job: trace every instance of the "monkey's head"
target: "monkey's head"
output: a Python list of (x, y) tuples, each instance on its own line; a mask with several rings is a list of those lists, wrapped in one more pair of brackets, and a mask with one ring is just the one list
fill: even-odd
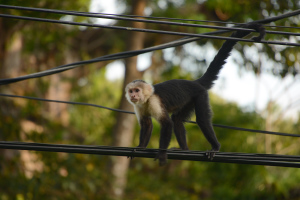
[(128, 84), (125, 89), (126, 95), (125, 95), (127, 99), (131, 104), (136, 105), (140, 105), (146, 103), (150, 96), (154, 93), (154, 89), (152, 85), (145, 82), (146, 81), (140, 80), (135, 80)]

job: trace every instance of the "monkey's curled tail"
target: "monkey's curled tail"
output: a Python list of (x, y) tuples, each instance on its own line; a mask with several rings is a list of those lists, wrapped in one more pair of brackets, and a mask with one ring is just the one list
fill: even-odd
[[(210, 64), (207, 70), (203, 76), (196, 80), (199, 83), (203, 86), (208, 90), (209, 89), (213, 86), (215, 80), (217, 80), (219, 72), (222, 68), (225, 63), (226, 63), (226, 59), (229, 57), (230, 53), (237, 41), (229, 40), (227, 40), (222, 46), (212, 62)], [(241, 27), (246, 28), (253, 29), (259, 32), (261, 34), (257, 37), (251, 38), (256, 41), (260, 41), (264, 36), (265, 35), (265, 31), (264, 27), (260, 24), (251, 23), (243, 26)], [(230, 37), (232, 37), (241, 38), (246, 36), (252, 32), (246, 31), (238, 31), (233, 33)]]

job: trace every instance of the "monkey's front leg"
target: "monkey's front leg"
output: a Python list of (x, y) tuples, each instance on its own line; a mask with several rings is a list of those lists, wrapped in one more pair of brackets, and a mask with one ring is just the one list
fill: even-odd
[(160, 119), (161, 129), (160, 136), (159, 151), (155, 159), (158, 159), (159, 161), (160, 166), (167, 164), (167, 149), (171, 140), (172, 130), (173, 124), (171, 120), (168, 116), (161, 120)]
[[(152, 121), (151, 117), (142, 117), (140, 120), (140, 127), (141, 125), (140, 133), (140, 137), (139, 146), (138, 144), (137, 148), (146, 148), (149, 142), (151, 135), (153, 127)], [(131, 156), (128, 156), (128, 158), (132, 159), (135, 157)], [(132, 151), (134, 152), (137, 150), (135, 149)]]
[(141, 128), (140, 133), (140, 138), (139, 145), (136, 147), (146, 148), (150, 140), (150, 139), (152, 132), (153, 126), (151, 117), (150, 117), (145, 116), (140, 119), (140, 124)]

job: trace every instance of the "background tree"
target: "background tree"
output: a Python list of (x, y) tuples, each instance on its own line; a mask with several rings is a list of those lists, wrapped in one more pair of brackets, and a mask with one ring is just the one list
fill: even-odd
[[(117, 119), (116, 124), (113, 131), (113, 145), (118, 146), (132, 146), (132, 142), (136, 118), (134, 115), (130, 115), (123, 113), (118, 113), (116, 119)], [(127, 172), (129, 165), (130, 160), (125, 157), (112, 157), (112, 164), (111, 168), (112, 178), (112, 190), (114, 198), (118, 198), (122, 197), (125, 186), (126, 188), (127, 176)], [(125, 96), (125, 86), (133, 80), (140, 79), (142, 78), (142, 74), (137, 69), (137, 56), (125, 59), (125, 73), (124, 82), (122, 88), (123, 94), (122, 92), (121, 100), (119, 108), (123, 110), (128, 110), (133, 111), (132, 107), (126, 99)], [(144, 45), (144, 40), (145, 34), (142, 32), (128, 32), (127, 49), (129, 51), (142, 49)], [(146, 1), (144, 0), (132, 1), (131, 14), (134, 15), (143, 16), (146, 5)], [(144, 28), (144, 24), (140, 22), (132, 22), (131, 27), (136, 28)]]

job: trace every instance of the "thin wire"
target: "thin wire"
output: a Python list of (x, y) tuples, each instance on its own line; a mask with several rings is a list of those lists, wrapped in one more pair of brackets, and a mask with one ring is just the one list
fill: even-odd
[[(199, 151), (191, 151), (171, 150), (167, 150), (168, 158), (169, 159), (199, 161), (211, 162), (245, 164), (274, 166), (287, 167), (300, 168), (300, 156), (279, 155), (273, 154), (259, 154), (239, 153), (221, 152), (217, 152), (212, 160), (207, 157), (207, 152)], [(101, 146), (79, 145), (54, 144), (40, 143), (16, 142), (10, 141), (0, 141), (0, 149), (28, 150), (51, 152), (78, 153), (84, 154), (105, 155), (119, 156), (136, 157), (155, 158), (159, 150), (160, 149), (149, 149), (135, 148), (123, 147)]]
[[(127, 15), (121, 14), (99, 13), (85, 12), (73, 11), (69, 11), (61, 10), (58, 12), (54, 9), (49, 9), (35, 8), (25, 7), (6, 5), (0, 5), (0, 8), (16, 9), (21, 10), (34, 11), (45, 12), (49, 12), (59, 14), (63, 14), (79, 16), (94, 17), (99, 18), (101, 17), (97, 15), (117, 16), (122, 17), (138, 18), (153, 19), (166, 20), (185, 21), (200, 22), (211, 23), (230, 24), (242, 25), (243, 23), (224, 22), (220, 21), (199, 20), (184, 19), (176, 18), (159, 17), (149, 16)], [(162, 21), (157, 21), (157, 23), (160, 23)]]
[[(243, 128), (231, 126), (217, 124), (213, 124), (213, 126), (220, 128), (224, 128), (229, 129), (242, 131), (258, 133), (269, 134), (274, 135), (285, 136), (296, 137), (300, 137), (300, 134), (295, 134), (285, 133), (279, 132), (267, 131), (252, 129)], [(187, 122), (196, 124), (196, 122), (192, 121), (187, 121)]]
[[(92, 14), (97, 15), (101, 15), (116, 16), (125, 17), (138, 18), (153, 19), (164, 20), (181, 21), (199, 22), (204, 23), (208, 23), (225, 24), (231, 24), (236, 25), (238, 26), (243, 25), (246, 23), (230, 22), (220, 21), (202, 20), (196, 20), (190, 19), (176, 18), (160, 17), (150, 16), (132, 15), (117, 14), (105, 13), (94, 13), (88, 12), (88, 13)], [(284, 26), (269, 25), (265, 25), (265, 27), (278, 28), (283, 28), (296, 29), (300, 29), (300, 27)], [(80, 13), (87, 13), (87, 12), (79, 12), (73, 11), (71, 12)], [(160, 21), (157, 21), (157, 23), (160, 23)]]
[(199, 22), (204, 23), (210, 23), (227, 24), (242, 25), (245, 23), (228, 22), (220, 21), (202, 20), (185, 19), (179, 18), (174, 18), (162, 17), (148, 16), (130, 15), (119, 14), (101, 13), (92, 13), (95, 15), (102, 15), (115, 16), (126, 17), (137, 18), (154, 19), (158, 19), (157, 23), (158, 23), (162, 22), (159, 20), (164, 20), (181, 21)]
[(300, 27), (296, 27), (292, 26), (294, 27), (288, 26), (283, 26), (269, 25), (265, 25), (265, 27), (276, 28), (282, 28), (295, 29), (300, 29)]
[(79, 105), (95, 107), (109, 110), (113, 111), (126, 113), (131, 114), (135, 114), (134, 112), (121, 110), (119, 109), (115, 109), (99, 105), (95, 104), (79, 102), (64, 101), (58, 100), (45, 99), (41, 98), (25, 96), (14, 95), (4, 94), (0, 93), (0, 96), (6, 97), (19, 98), (27, 99), (31, 100), (35, 100), (47, 102), (61, 103), (75, 105)]
[[(183, 21), (200, 22), (204, 23), (208, 23), (225, 24), (232, 24), (238, 26), (243, 25), (246, 23), (230, 22), (219, 21), (203, 20), (195, 20), (189, 19), (173, 18), (161, 17), (147, 16), (129, 15), (116, 14), (102, 13), (95, 13), (93, 14), (106, 15), (117, 16), (124, 17), (141, 18), (145, 18), (162, 20), (166, 20)], [(265, 27), (276, 28), (283, 28), (296, 29), (300, 29), (300, 27), (284, 26), (269, 25), (265, 25)], [(156, 22), (159, 23), (160, 21)]]
[[(38, 8), (26, 7), (16, 6), (4, 5), (0, 5), (0, 8), (14, 9), (41, 12), (60, 14), (89, 17), (102, 18), (118, 20), (132, 21), (148, 23), (155, 23), (171, 25), (185, 26), (194, 27), (208, 28), (217, 29), (230, 30), (234, 31), (243, 30), (254, 32), (256, 32), (254, 30), (250, 29), (246, 29), (235, 27), (224, 27), (208, 25), (204, 25), (185, 23), (181, 23), (165, 21), (149, 20), (131, 18), (133, 17), (154, 18), (158, 18), (163, 19), (160, 17), (148, 17), (129, 15), (120, 15), (114, 14), (100, 13), (82, 12), (72, 11), (60, 10), (50, 9)], [(299, 36), (300, 34), (296, 33), (287, 32), (279, 31), (266, 31), (266, 33), (274, 34), (287, 35), (292, 35)], [(207, 22), (219, 23), (217, 21), (196, 20), (194, 20), (196, 21)], [(163, 18), (166, 19), (179, 20), (181, 19), (175, 18)], [(241, 23), (234, 23), (240, 25), (244, 25)], [(182, 19), (180, 20), (184, 21), (186, 20)]]
[[(196, 37), (205, 38), (216, 39), (229, 40), (236, 41), (251, 42), (277, 45), (279, 45), (300, 46), (300, 44), (298, 43), (283, 42), (275, 41), (267, 41), (263, 40), (259, 41), (255, 41), (250, 39), (246, 39), (230, 37), (218, 36), (201, 34), (189, 33), (180, 32), (168, 31), (149, 29), (138, 28), (126, 27), (109, 25), (91, 24), (89, 23), (75, 22), (60, 20), (55, 20), (51, 19), (41, 18), (22, 16), (18, 16), (6, 14), (0, 14), (0, 17), (12, 18), (15, 19), (26, 20), (42, 22), (53, 23), (71, 25), (81, 26), (94, 27), (112, 29), (120, 30), (133, 31), (141, 32), (154, 33), (163, 34), (174, 35), (183, 36)], [(291, 35), (300, 36), (300, 33), (292, 33), (288, 34)], [(242, 29), (240, 30), (245, 30), (246, 32), (246, 29)], [(253, 31), (252, 29), (251, 32)]]
[(4, 5), (0, 5), (0, 8), (14, 9), (31, 11), (42, 12), (60, 14), (78, 16), (91, 17), (98, 18), (102, 18), (118, 20), (133, 21), (138, 22), (153, 23), (166, 24), (170, 25), (189, 26), (194, 27), (211, 28), (229, 30), (247, 30), (252, 32), (256, 32), (254, 30), (250, 29), (235, 28), (214, 26), (202, 25), (195, 24), (181, 23), (162, 21), (149, 20), (139, 19), (129, 18), (129, 17), (125, 15), (119, 16), (121, 15), (107, 14), (102, 14), (86, 12), (69, 11), (63, 10), (48, 9), (38, 8), (26, 7), (16, 6)]
[[(242, 28), (238, 28), (239, 25), (243, 25), (244, 24), (240, 24), (236, 27), (225, 27), (221, 26), (205, 25), (194, 24), (184, 23), (180, 23), (164, 21), (146, 20), (139, 19), (135, 19), (123, 17), (119, 17), (112, 15), (105, 14), (100, 16), (95, 14), (93, 15), (98, 18), (102, 18), (118, 20), (133, 21), (148, 23), (157, 23), (161, 24), (174, 25), (191, 27), (204, 28), (208, 28), (220, 30), (242, 31), (256, 32), (256, 31), (252, 29)], [(266, 30), (265, 32), (269, 34), (274, 34), (294, 36), (300, 36), (300, 33), (287, 32), (281, 31), (270, 31)]]
[[(22, 96), (16, 95), (4, 94), (0, 93), (0, 96), (7, 97), (16, 98), (20, 98), (34, 100), (49, 102), (62, 103), (74, 105), (77, 105), (90, 106), (105, 109), (113, 111), (125, 113), (130, 114), (135, 114), (134, 112), (117, 109), (115, 109), (99, 105), (87, 103), (77, 102), (66, 101), (54, 100), (47, 99), (34, 97)], [(217, 124), (213, 124), (213, 126), (221, 128), (224, 128), (229, 129), (242, 131), (249, 132), (261, 133), (268, 134), (284, 136), (296, 137), (300, 137), (300, 135), (298, 134), (294, 134), (278, 132), (264, 131), (260, 130), (250, 129), (243, 128), (230, 126)], [(196, 122), (192, 121), (187, 121), (185, 122), (196, 124)]]

